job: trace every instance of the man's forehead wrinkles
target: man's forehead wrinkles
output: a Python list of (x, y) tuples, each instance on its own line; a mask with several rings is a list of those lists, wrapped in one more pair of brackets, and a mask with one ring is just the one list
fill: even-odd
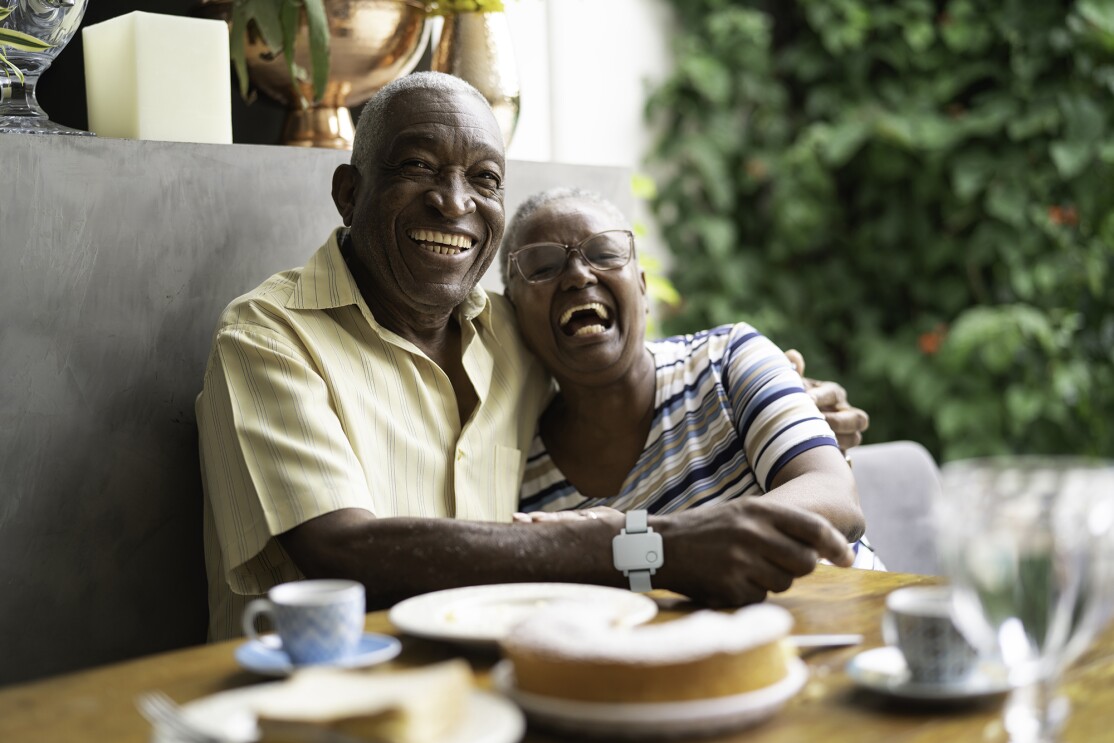
[(469, 145), (483, 150), (489, 155), (502, 157), (505, 153), (500, 139), (485, 126), (457, 126), (451, 127), (418, 125), (407, 127), (400, 131), (390, 140), (388, 151), (403, 147), (415, 145), (435, 147), (462, 141)]

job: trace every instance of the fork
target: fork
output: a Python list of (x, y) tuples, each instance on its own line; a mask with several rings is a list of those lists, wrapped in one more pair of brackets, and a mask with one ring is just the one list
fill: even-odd
[(218, 736), (202, 729), (187, 717), (180, 706), (164, 693), (160, 691), (151, 691), (136, 697), (135, 704), (142, 716), (148, 720), (156, 730), (170, 734), (173, 740), (183, 743), (228, 743), (228, 739), (222, 736)]

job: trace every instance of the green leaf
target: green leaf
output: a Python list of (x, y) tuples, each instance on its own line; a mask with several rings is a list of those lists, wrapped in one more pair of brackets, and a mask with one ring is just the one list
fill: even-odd
[(1077, 12), (1089, 23), (1100, 29), (1107, 34), (1114, 35), (1114, 5), (1107, 0), (1080, 0), (1076, 7)]
[(1074, 141), (1053, 142), (1049, 149), (1051, 157), (1060, 175), (1066, 179), (1073, 178), (1081, 173), (1093, 159), (1094, 149), (1090, 143)]
[(45, 42), (30, 35), (25, 33), (9, 29), (0, 29), (0, 47), (8, 47), (23, 51), (34, 52), (39, 52), (54, 48), (53, 44)]
[(283, 46), (284, 37), (282, 23), (280, 19), (280, 4), (274, 0), (246, 0), (246, 10), (248, 17), (254, 20), (263, 38), (264, 43), (274, 52), (287, 48)]
[(634, 173), (631, 177), (631, 191), (635, 198), (642, 200), (653, 200), (657, 195), (657, 187), (653, 178), (645, 173)]
[(320, 100), (324, 93), (328, 82), (329, 60), (329, 31), (327, 14), (324, 7), (323, 0), (303, 0), (306, 11), (312, 64), (312, 72), (315, 100)]
[(248, 13), (244, 4), (237, 2), (232, 6), (232, 21), (230, 29), (230, 56), (237, 74), (241, 96), (247, 100), (249, 92), (249, 83), (245, 55), (245, 42)]
[(853, 113), (831, 128), (821, 146), (821, 154), (826, 163), (834, 167), (839, 167), (847, 163), (858, 151), (871, 133), (871, 125), (860, 116)]
[(12, 13), (15, 8), (14, 4), (13, 6), (4, 8), (0, 8), (0, 21), (6, 18)]
[[(283, 0), (280, 17), (280, 22), (283, 34), (282, 41), (285, 59), (289, 75), (295, 89), (299, 89), (297, 83), (299, 77), (294, 52), (302, 5), (301, 0)], [(303, 107), (306, 107), (307, 103), (303, 98), (301, 102)]]

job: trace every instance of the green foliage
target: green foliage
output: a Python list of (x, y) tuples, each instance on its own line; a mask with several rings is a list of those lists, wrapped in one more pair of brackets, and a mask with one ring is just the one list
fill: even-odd
[[(328, 79), (329, 61), (329, 36), (328, 19), (323, 0), (234, 0), (230, 30), (230, 58), (236, 70), (241, 94), (245, 99), (249, 99), (249, 78), (246, 65), (245, 46), (248, 24), (252, 24), (270, 50), (277, 55), (294, 48), (301, 17), (304, 12), (308, 33), (312, 75), (295, 63), (295, 53), (284, 54), (291, 79), (297, 81), (311, 80), (315, 99), (319, 101), (324, 94)], [(308, 101), (302, 100), (303, 106), (308, 105)]]
[(1114, 454), (1114, 195), (1114, 10), (1106, 0), (1043, 2), (1024, 0), (796, 0), (792, 2), (674, 0), (678, 23), (676, 72), (652, 94), (646, 110), (659, 135), (650, 156), (659, 190), (651, 204), (676, 260), (673, 280), (685, 301), (665, 327), (674, 333), (745, 318), (780, 344), (804, 352), (811, 376), (838, 379), (873, 417), (868, 440), (917, 439), (943, 459), (1012, 451)]

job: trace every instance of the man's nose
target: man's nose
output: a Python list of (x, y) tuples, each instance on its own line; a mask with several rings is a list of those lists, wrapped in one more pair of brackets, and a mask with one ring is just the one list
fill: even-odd
[(560, 276), (561, 288), (566, 289), (577, 289), (594, 284), (598, 282), (595, 272), (578, 249), (569, 254), (564, 268)]
[(459, 217), (476, 211), (476, 205), (468, 186), (467, 181), (463, 174), (455, 172), (448, 172), (439, 177), (436, 183), (427, 193), (427, 202), (436, 208), (444, 217)]

